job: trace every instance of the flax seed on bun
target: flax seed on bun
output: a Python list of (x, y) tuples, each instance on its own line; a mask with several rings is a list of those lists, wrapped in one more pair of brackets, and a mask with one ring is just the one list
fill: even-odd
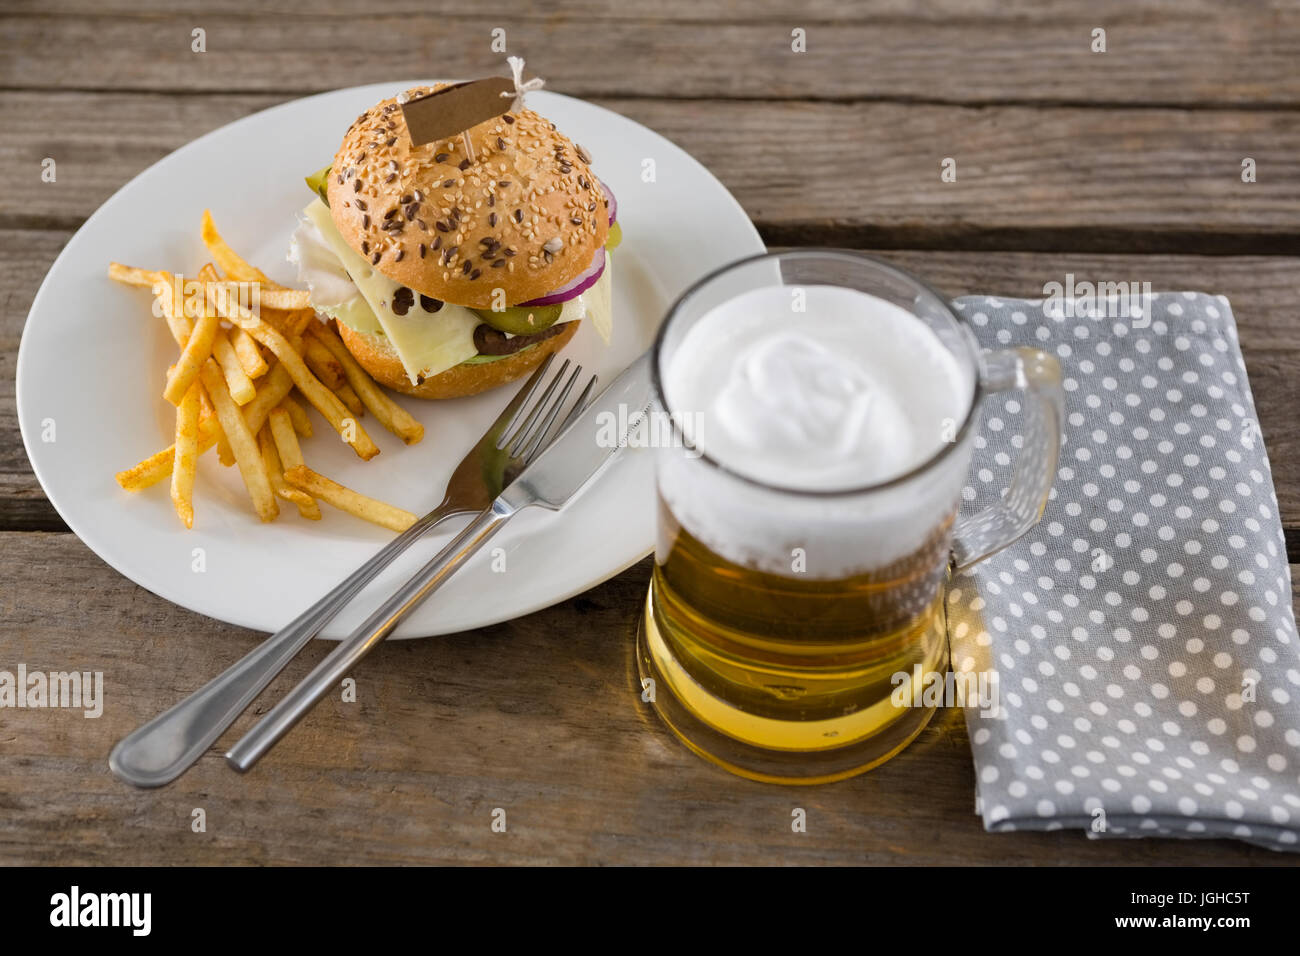
[[(362, 114), (348, 131), (334, 159), (327, 189), (332, 219), (346, 242), (379, 272), (419, 293), (470, 308), (492, 308), (495, 288), (503, 290), (506, 306), (527, 302), (564, 286), (590, 266), (595, 254), (607, 242), (609, 204), (584, 152), (556, 129), (555, 124), (526, 108), (485, 121), (467, 131), (475, 158), (470, 159), (461, 137), (412, 146), (397, 98), (389, 98)], [(416, 87), (404, 94), (413, 99), (440, 87)]]

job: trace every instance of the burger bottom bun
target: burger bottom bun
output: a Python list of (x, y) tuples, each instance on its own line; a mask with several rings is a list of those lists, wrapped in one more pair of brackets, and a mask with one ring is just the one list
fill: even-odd
[(580, 323), (576, 320), (565, 323), (562, 331), (515, 354), (491, 362), (457, 365), (425, 380), (420, 385), (412, 385), (403, 365), (389, 342), (382, 337), (360, 333), (337, 321), (333, 322), (344, 344), (365, 370), (380, 384), (402, 393), (424, 399), (446, 399), (471, 395), (494, 388), (523, 377), (541, 363), (546, 356), (561, 349), (574, 335)]

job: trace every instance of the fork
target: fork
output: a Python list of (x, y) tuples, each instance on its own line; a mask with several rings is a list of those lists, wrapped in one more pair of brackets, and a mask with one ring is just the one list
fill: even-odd
[(158, 787), (170, 782), (191, 766), (220, 736), (302, 648), (380, 572), (434, 527), (451, 517), (477, 513), (488, 507), (500, 492), (584, 407), (596, 382), (593, 375), (559, 428), (551, 429), (582, 369), (578, 365), (561, 386), (570, 363), (567, 358), (535, 402), (533, 396), (553, 361), (549, 354), (456, 468), (440, 504), (391, 541), (304, 612), (203, 687), (119, 741), (109, 756), (110, 769), (121, 779), (138, 787)]

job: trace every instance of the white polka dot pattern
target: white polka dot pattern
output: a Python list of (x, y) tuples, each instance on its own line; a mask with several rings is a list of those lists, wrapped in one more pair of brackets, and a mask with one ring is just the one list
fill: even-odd
[[(1140, 316), (1102, 317), (1027, 301), (969, 297), (956, 302), (984, 348), (1030, 345), (1056, 354), (1065, 374), (1066, 426), (1057, 479), (1042, 521), (1024, 539), (954, 578), (947, 603), (954, 669), (996, 672), (1000, 705), (994, 717), (966, 709), (977, 774), (977, 808), (988, 830), (1080, 828), (1090, 836), (1234, 837), (1278, 849), (1300, 850), (1300, 663), (1285, 546), (1274, 489), (1228, 301), (1224, 298), (1188, 292), (1155, 294)], [(963, 508), (978, 511), (993, 502), (1007, 486), (1021, 410), (1018, 400), (997, 394), (986, 401)]]

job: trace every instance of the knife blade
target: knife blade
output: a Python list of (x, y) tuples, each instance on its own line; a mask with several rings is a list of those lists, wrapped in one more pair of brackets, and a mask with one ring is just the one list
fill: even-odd
[(557, 511), (605, 467), (627, 442), (628, 434), (648, 412), (653, 399), (650, 371), (650, 352), (641, 355), (583, 409), (532, 463), (520, 473), (498, 498), (516, 509), (536, 504)]

